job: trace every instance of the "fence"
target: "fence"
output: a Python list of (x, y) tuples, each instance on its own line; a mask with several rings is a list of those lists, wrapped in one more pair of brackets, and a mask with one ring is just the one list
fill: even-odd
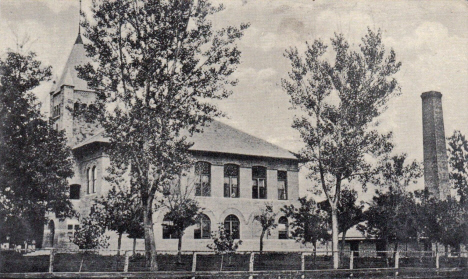
[[(180, 263), (175, 251), (158, 251), (157, 259), (159, 271), (168, 273), (175, 272), (199, 274), (209, 274), (213, 272), (249, 273), (249, 277), (256, 273), (257, 277), (266, 272), (278, 272), (289, 273), (302, 276), (315, 270), (331, 272), (333, 265), (332, 252), (306, 252), (302, 251), (286, 252), (265, 252), (261, 253), (257, 251), (242, 252), (226, 255), (217, 255), (211, 252), (199, 251), (182, 252)], [(7, 273), (26, 273), (30, 272), (43, 273), (55, 273), (59, 272), (84, 274), (100, 272), (106, 272), (126, 274), (148, 272), (149, 269), (146, 264), (144, 251), (126, 251), (108, 250), (67, 250), (51, 249), (49, 250), (38, 250), (32, 253), (22, 250), (6, 250), (0, 251), (0, 274), (0, 278)], [(461, 253), (456, 255), (422, 251), (348, 251), (340, 254), (340, 269), (357, 274), (374, 269), (387, 272), (397, 272), (404, 269), (439, 270), (450, 268), (468, 268), (468, 253)]]

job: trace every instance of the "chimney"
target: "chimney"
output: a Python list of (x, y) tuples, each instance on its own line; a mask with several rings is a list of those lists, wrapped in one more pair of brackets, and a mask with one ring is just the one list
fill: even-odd
[(422, 103), (423, 127), (424, 172), (425, 188), (431, 196), (444, 200), (450, 195), (450, 187), (446, 146), (443, 117), (442, 102), (442, 95), (440, 92), (432, 91), (421, 93)]

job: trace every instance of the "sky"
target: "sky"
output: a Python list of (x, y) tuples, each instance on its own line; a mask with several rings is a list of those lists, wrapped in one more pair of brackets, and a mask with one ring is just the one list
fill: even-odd
[[(217, 28), (247, 22), (251, 24), (238, 44), (242, 54), (242, 59), (235, 76), (239, 81), (239, 85), (233, 89), (233, 95), (219, 103), (220, 108), (229, 116), (223, 122), (292, 151), (298, 151), (303, 145), (298, 133), (290, 126), (296, 112), (290, 109), (289, 98), (281, 87), (281, 78), (286, 78), (290, 67), (287, 60), (283, 55), (287, 48), (294, 46), (303, 51), (306, 42), (322, 39), (327, 45), (335, 32), (342, 33), (353, 47), (358, 47), (362, 36), (366, 33), (368, 27), (375, 30), (381, 29), (384, 43), (387, 49), (393, 48), (402, 64), (400, 72), (396, 75), (402, 94), (390, 101), (388, 110), (380, 117), (382, 131), (394, 131), (395, 153), (408, 153), (410, 159), (423, 162), (421, 93), (433, 90), (441, 92), (443, 105), (446, 137), (460, 129), (466, 136), (468, 129), (468, 0), (396, 1), (376, 1), (286, 0), (282, 1), (254, 0), (215, 0), (214, 3), (223, 3), (226, 9), (213, 17), (213, 26)], [(79, 0), (0, 0), (0, 55), (4, 54), (7, 48), (15, 49), (17, 38), (22, 40), (26, 35), (30, 37), (28, 47), (38, 54), (38, 59), (51, 66), (56, 76), (60, 74), (77, 36), (79, 17)], [(35, 91), (39, 99), (47, 105), (48, 93), (52, 83), (40, 85)], [(303, 194), (310, 185), (302, 175), (300, 180)], [(87, 11), (91, 1), (83, 0), (83, 11)]]

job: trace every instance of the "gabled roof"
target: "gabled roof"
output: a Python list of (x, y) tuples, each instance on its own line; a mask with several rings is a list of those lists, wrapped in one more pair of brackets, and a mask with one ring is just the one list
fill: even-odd
[(55, 92), (59, 90), (64, 85), (70, 86), (74, 86), (74, 90), (89, 91), (93, 91), (88, 86), (86, 81), (82, 79), (78, 78), (78, 72), (75, 66), (84, 65), (91, 60), (86, 56), (86, 52), (84, 48), (82, 39), (79, 33), (78, 36), (72, 49), (65, 66), (60, 77), (50, 92)]
[[(187, 139), (195, 144), (189, 150), (196, 151), (222, 153), (240, 155), (264, 157), (297, 160), (297, 158), (289, 151), (266, 141), (234, 128), (228, 125), (215, 120), (213, 120), (209, 125), (203, 129), (203, 133), (194, 134), (191, 138)], [(104, 131), (102, 130), (95, 135), (74, 146), (73, 150), (94, 142), (109, 142), (108, 138), (104, 137)]]

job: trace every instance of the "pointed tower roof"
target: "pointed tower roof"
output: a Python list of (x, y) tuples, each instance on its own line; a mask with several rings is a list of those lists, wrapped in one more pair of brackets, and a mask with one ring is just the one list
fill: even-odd
[(65, 66), (60, 77), (51, 92), (57, 92), (63, 85), (74, 86), (74, 90), (93, 91), (88, 86), (86, 81), (78, 77), (78, 72), (75, 68), (80, 65), (84, 65), (91, 60), (86, 56), (86, 52), (83, 45), (83, 41), (80, 33), (79, 33), (67, 61)]

